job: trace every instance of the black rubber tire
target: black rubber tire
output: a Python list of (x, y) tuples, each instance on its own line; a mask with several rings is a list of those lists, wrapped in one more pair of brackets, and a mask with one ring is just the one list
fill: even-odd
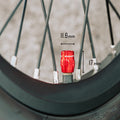
[(110, 64), (98, 73), (91, 77), (83, 81), (81, 81), (77, 83), (67, 84), (63, 84), (55, 85), (42, 82), (29, 77), (10, 65), (1, 55), (0, 58), (0, 87), (5, 91), (13, 98), (18, 101), (25, 106), (26, 106), (30, 109), (39, 114), (43, 114), (49, 116), (56, 116), (62, 118), (62, 117), (71, 118), (74, 116), (79, 116), (94, 110), (103, 105), (117, 95), (120, 91), (120, 76), (119, 78), (120, 70), (120, 53)]

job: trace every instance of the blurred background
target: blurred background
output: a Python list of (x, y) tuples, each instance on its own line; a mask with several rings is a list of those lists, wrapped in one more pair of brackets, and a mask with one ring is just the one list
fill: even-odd
[[(54, 0), (51, 13), (49, 24), (52, 36), (53, 43), (55, 54), (56, 61), (57, 65), (57, 69), (59, 72), (60, 81), (62, 81), (61, 78), (62, 75), (60, 67), (60, 55), (62, 50), (73, 50), (75, 53), (75, 69), (78, 65), (78, 58), (80, 49), (82, 32), (83, 31), (84, 13), (82, 4), (82, 0)], [(28, 0), (23, 29), (19, 48), (18, 55), (18, 61), (17, 68), (28, 75), (32, 77), (38, 62), (39, 54), (45, 26), (45, 22), (40, 0)], [(105, 0), (91, 0), (90, 4), (89, 13), (89, 19), (96, 54), (97, 58), (97, 62), (101, 62), (108, 54), (111, 50), (110, 45), (111, 45), (109, 31)], [(14, 54), (17, 39), (22, 12), (24, 0), (21, 5), (12, 19), (0, 38), (0, 52), (9, 62)], [(52, 59), (51, 55), (49, 39), (47, 34), (45, 45), (43, 53), (41, 65), (40, 70), (40, 80), (48, 82), (53, 82), (53, 70)], [(1, 28), (19, 1), (20, 0), (0, 0), (0, 28)], [(85, 60), (85, 72), (87, 72), (93, 68), (89, 65), (89, 61), (92, 57), (90, 45), (88, 32), (86, 28), (86, 33), (84, 46)], [(116, 15), (110, 7), (113, 29), (115, 41), (116, 45), (120, 39), (120, 24), (119, 20)], [(120, 0), (111, 0), (115, 7), (120, 13)], [(76, 36), (73, 38), (61, 38), (61, 33), (67, 33)], [(45, 0), (46, 11), (48, 11), (49, 3), (50, 0)], [(73, 45), (60, 45), (65, 42), (75, 43)]]

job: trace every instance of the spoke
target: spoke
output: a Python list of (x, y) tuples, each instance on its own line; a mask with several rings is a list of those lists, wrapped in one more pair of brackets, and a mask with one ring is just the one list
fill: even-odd
[(114, 42), (113, 33), (111, 20), (110, 11), (109, 6), (109, 2), (110, 1), (106, 0), (106, 4), (107, 12), (108, 20), (110, 33), (111, 41), (111, 45), (115, 46), (114, 45)]
[(114, 6), (111, 2), (110, 0), (109, 3), (116, 14), (118, 18), (119, 19), (120, 19), (120, 15)]
[(21, 21), (19, 32), (16, 46), (15, 52), (15, 56), (17, 56), (19, 45), (22, 31), (24, 19), (26, 10), (27, 2), (27, 0), (25, 0), (23, 11)]
[(3, 26), (0, 32), (0, 36), (1, 36), (8, 24), (14, 15), (17, 10), (21, 4), (23, 0), (20, 0), (19, 2), (9, 17)]
[(84, 24), (82, 37), (81, 41), (82, 39), (81, 43), (81, 47), (79, 57), (78, 69), (82, 68), (81, 67), (82, 53), (83, 52), (84, 40), (86, 28), (87, 23), (87, 19), (89, 8), (90, 0), (88, 0), (87, 5), (87, 7), (85, 13)]
[[(91, 31), (88, 17), (87, 18), (87, 24), (89, 36), (91, 46), (92, 54), (93, 58), (96, 58), (94, 47), (93, 42)], [(83, 0), (82, 1), (84, 12), (85, 14), (86, 8), (85, 1)]]
[[(48, 22), (48, 26), (47, 26), (49, 38), (51, 51), (53, 63), (53, 67), (54, 71), (57, 71), (55, 58), (53, 46), (51, 33), (50, 30), (49, 24)], [(44, 1), (45, 0), (41, 0), (42, 7), (44, 15), (45, 21), (47, 17), (45, 6)]]
[(46, 21), (46, 23), (44, 33), (43, 38), (41, 46), (40, 54), (39, 58), (38, 65), (37, 67), (40, 68), (41, 60), (44, 46), (45, 42), (46, 34), (48, 26), (50, 15), (52, 7), (53, 0), (50, 1), (50, 2), (48, 15)]

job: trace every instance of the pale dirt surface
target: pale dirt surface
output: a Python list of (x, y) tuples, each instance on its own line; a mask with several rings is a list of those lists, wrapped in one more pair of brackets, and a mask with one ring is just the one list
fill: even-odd
[[(84, 14), (82, 6), (82, 0), (54, 0), (52, 11), (49, 24), (50, 24), (51, 33), (52, 33), (53, 42), (57, 64), (57, 68), (61, 77), (60, 62), (60, 54), (61, 50), (74, 50), (75, 52), (76, 69), (78, 64), (78, 55), (80, 50), (81, 38), (83, 26)], [(18, 61), (17, 68), (29, 75), (33, 77), (33, 72), (37, 65), (41, 43), (44, 31), (45, 23), (41, 6), (40, 0), (28, 0), (28, 4), (25, 19), (19, 50), (18, 55)], [(108, 23), (105, 4), (105, 0), (91, 0), (89, 13), (89, 17), (93, 38), (97, 59), (98, 62), (102, 61), (107, 55), (111, 51), (110, 46), (110, 40)], [(14, 53), (16, 44), (19, 27), (20, 19), (22, 11), (23, 2), (13, 18), (8, 26), (0, 38), (0, 53), (9, 61)], [(45, 45), (44, 52), (40, 69), (41, 73), (40, 79), (45, 81), (52, 82), (53, 76), (52, 72), (53, 72), (52, 62), (49, 41), (48, 36), (47, 36)], [(18, 2), (18, 0), (0, 0), (0, 29)], [(88, 33), (86, 32), (84, 48), (85, 54), (85, 72), (87, 72), (92, 68), (88, 64), (90, 59), (92, 58), (91, 54), (91, 50), (89, 40)], [(116, 45), (120, 38), (120, 23), (115, 13), (111, 9), (111, 13), (115, 41)], [(75, 35), (75, 39), (66, 39), (60, 38), (60, 33), (65, 33), (63, 32), (67, 32), (70, 34)], [(120, 0), (111, 0), (116, 7), (119, 12), (120, 10)], [(73, 42), (76, 44), (73, 46), (69, 46), (65, 45), (61, 46), (61, 42)], [(46, 7), (48, 8), (49, 4), (49, 0), (45, 0)]]

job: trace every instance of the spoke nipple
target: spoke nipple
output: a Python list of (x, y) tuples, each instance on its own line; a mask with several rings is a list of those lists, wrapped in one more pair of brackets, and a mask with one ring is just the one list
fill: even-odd
[(59, 82), (59, 78), (58, 80), (59, 75), (58, 71), (53, 71), (53, 75), (54, 79), (53, 83), (56, 84), (60, 83)]
[(93, 64), (94, 72), (98, 72), (99, 68), (99, 64), (98, 66), (96, 58), (93, 58)]
[(58, 84), (59, 82), (59, 78), (58, 80), (59, 75), (58, 71), (53, 71), (54, 82), (53, 80), (54, 84)]
[(16, 67), (17, 63), (17, 57), (16, 56), (12, 56), (10, 64), (14, 67)]
[(34, 77), (33, 75), (34, 79), (39, 79), (40, 75), (40, 71), (37, 67), (34, 71)]
[(115, 45), (111, 45), (112, 53), (113, 56), (117, 55), (116, 54)]
[(76, 79), (77, 81), (81, 80), (81, 70), (80, 69), (76, 69)]

